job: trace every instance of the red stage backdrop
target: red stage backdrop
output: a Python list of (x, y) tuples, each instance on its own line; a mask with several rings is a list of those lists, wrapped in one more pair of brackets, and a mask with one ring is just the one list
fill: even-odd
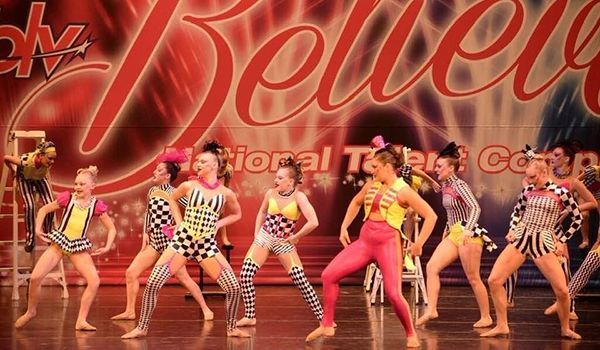
[[(258, 205), (274, 176), (279, 157), (290, 155), (305, 162), (307, 172), (302, 186), (317, 210), (321, 226), (300, 243), (299, 251), (313, 280), (341, 247), (336, 239), (346, 206), (362, 184), (369, 139), (380, 133), (390, 142), (412, 146), (409, 162), (431, 172), (437, 151), (451, 140), (467, 145), (462, 175), (471, 185), (483, 208), (481, 220), (502, 247), (509, 215), (520, 188), (524, 162), (520, 150), (527, 143), (546, 149), (558, 139), (575, 138), (583, 142), (585, 149), (576, 160), (576, 173), (584, 161), (598, 162), (600, 99), (600, 1), (459, 0), (357, 1), (278, 0), (198, 1), (173, 0), (59, 1), (4, 1), (0, 7), (0, 131), (4, 152), (10, 130), (45, 130), (48, 138), (57, 144), (59, 158), (51, 172), (55, 192), (71, 188), (76, 169), (92, 164), (100, 167), (100, 182), (95, 195), (107, 201), (119, 235), (111, 253), (96, 260), (104, 282), (124, 283), (124, 270), (139, 249), (145, 200), (155, 156), (168, 147), (186, 148), (192, 157), (205, 140), (216, 138), (231, 149), (235, 171), (233, 186), (243, 207), (243, 219), (228, 229), (235, 248), (232, 261), (236, 272), (250, 242)], [(444, 216), (437, 193), (424, 194), (441, 216), (425, 255), (439, 242)], [(282, 267), (259, 273), (269, 282), (288, 281)], [(105, 234), (97, 224), (88, 233), (97, 246), (104, 243)], [(10, 238), (10, 219), (0, 221), (2, 239)]]

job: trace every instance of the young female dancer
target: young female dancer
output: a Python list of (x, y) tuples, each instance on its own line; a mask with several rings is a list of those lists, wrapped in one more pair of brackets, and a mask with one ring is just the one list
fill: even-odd
[[(482, 337), (492, 337), (500, 335), (509, 334), (509, 330), (506, 307), (507, 299), (503, 285), (507, 278), (522, 265), (528, 255), (532, 257), (534, 262), (549, 282), (558, 300), (558, 311), (561, 327), (561, 336), (573, 339), (581, 339), (579, 335), (570, 329), (568, 316), (569, 296), (564, 274), (554, 252), (565, 249), (565, 242), (581, 227), (582, 217), (578, 205), (570, 192), (554, 183), (550, 177), (550, 170), (541, 155), (535, 155), (528, 163), (526, 169), (526, 178), (530, 185), (523, 189), (511, 216), (510, 229), (506, 239), (513, 243), (508, 244), (495, 262), (488, 280), (497, 316), (497, 326), (489, 331), (481, 334)], [(556, 225), (561, 213), (565, 208), (571, 217), (570, 225), (566, 231), (560, 226)], [(556, 236), (557, 242), (553, 242)]]
[[(135, 320), (136, 316), (135, 309), (135, 304), (139, 287), (138, 279), (141, 273), (155, 264), (168, 245), (173, 233), (168, 229), (175, 223), (169, 205), (169, 197), (175, 189), (171, 184), (177, 177), (180, 170), (180, 164), (188, 160), (185, 153), (179, 150), (174, 150), (167, 153), (162, 154), (157, 157), (157, 165), (153, 173), (152, 181), (154, 185), (149, 191), (147, 197), (147, 207), (144, 224), (142, 244), (142, 248), (131, 263), (126, 272), (127, 305), (124, 312), (112, 317), (113, 320)], [(206, 303), (199, 287), (191, 278), (184, 265), (175, 275), (182, 285), (187, 288), (195, 299), (201, 306), (205, 320), (212, 320), (214, 315)], [(187, 199), (183, 196), (178, 202), (187, 207)]]
[[(577, 178), (578, 180), (583, 182), (584, 186), (589, 190), (596, 201), (598, 213), (600, 214), (600, 164), (596, 165), (590, 165), (586, 166), (584, 170)], [(584, 249), (590, 245), (589, 238), (589, 225), (587, 225), (587, 230), (582, 229), (582, 242), (578, 248)], [(598, 234), (596, 240), (596, 244), (600, 239), (600, 224), (598, 230)], [(584, 228), (586, 227), (584, 222)]]
[[(196, 164), (198, 170), (197, 179), (184, 182), (169, 196), (169, 205), (178, 227), (168, 247), (156, 263), (144, 292), (141, 313), (137, 327), (121, 337), (124, 339), (142, 337), (147, 334), (150, 320), (156, 304), (158, 292), (171, 275), (177, 273), (186, 263), (188, 259), (194, 258), (211, 278), (215, 279), (219, 285), (226, 293), (225, 301), (227, 337), (248, 337), (249, 335), (236, 328), (235, 319), (240, 296), (240, 287), (231, 267), (219, 250), (214, 236), (219, 228), (230, 224), (241, 219), (241, 210), (235, 194), (219, 182), (217, 175), (226, 165), (223, 157), (224, 147), (212, 140), (205, 144)], [(182, 196), (187, 196), (188, 203), (183, 220), (177, 202)], [(227, 205), (227, 215), (220, 217), (225, 205)]]
[[(90, 167), (78, 170), (75, 180), (74, 193), (64, 192), (59, 194), (56, 200), (40, 208), (36, 218), (35, 226), (36, 235), (43, 241), (51, 244), (44, 252), (33, 269), (30, 281), (27, 311), (15, 323), (15, 328), (21, 328), (36, 316), (41, 283), (44, 278), (59, 262), (63, 256), (68, 256), (73, 265), (86, 281), (87, 285), (81, 299), (80, 309), (75, 326), (76, 330), (93, 331), (97, 329), (86, 321), (93, 300), (99, 286), (99, 278), (91, 256), (103, 254), (109, 251), (116, 235), (115, 227), (110, 217), (106, 214), (107, 208), (105, 203), (95, 198), (92, 193), (96, 183), (98, 169), (94, 165)], [(88, 250), (93, 246), (86, 235), (92, 216), (97, 216), (108, 232), (105, 246), (96, 250), (90, 254)], [(58, 229), (50, 232), (45, 232), (42, 227), (46, 215), (59, 209), (64, 208), (61, 224)]]
[[(252, 326), (256, 324), (254, 277), (258, 270), (265, 262), (271, 252), (275, 253), (294, 283), (300, 290), (305, 301), (309, 306), (319, 321), (323, 319), (323, 311), (317, 295), (305, 275), (302, 264), (295, 247), (301, 238), (307, 235), (319, 225), (316, 213), (305, 194), (297, 189), (297, 185), (302, 183), (302, 172), (301, 163), (297, 163), (290, 157), (280, 160), (278, 170), (275, 177), (275, 187), (267, 191), (257, 215), (254, 233), (255, 239), (248, 251), (240, 274), (241, 278), (242, 294), (245, 307), (244, 317), (237, 322), (238, 326)], [(295, 224), (302, 214), (306, 217), (307, 222), (298, 232), (294, 233)]]
[[(4, 161), (9, 169), (15, 174), (18, 187), (24, 202), (25, 216), (26, 242), (24, 248), (26, 252), (31, 252), (35, 244), (35, 197), (36, 191), (45, 205), (55, 201), (49, 180), (49, 170), (54, 163), (57, 157), (56, 147), (52, 141), (46, 141), (40, 143), (34, 152), (26, 153), (19, 157), (10, 155), (4, 155)], [(54, 214), (50, 213), (44, 220), (43, 228), (44, 232), (49, 232), (52, 228), (54, 218)]]
[[(377, 261), (383, 275), (385, 291), (407, 334), (407, 347), (419, 347), (419, 342), (412, 323), (409, 307), (401, 292), (401, 275), (403, 258), (402, 249), (401, 227), (407, 207), (412, 207), (424, 220), (419, 239), (410, 246), (412, 255), (421, 255), (423, 245), (431, 233), (437, 217), (433, 209), (395, 173), (403, 164), (402, 157), (391, 144), (385, 144), (382, 137), (378, 136), (372, 142), (376, 149), (372, 163), (373, 167), (373, 181), (367, 183), (353, 199), (348, 208), (340, 230), (340, 240), (344, 248), (331, 262), (322, 273), (324, 301), (324, 316), (321, 325), (307, 336), (306, 340), (310, 341), (322, 336), (333, 336), (335, 332), (333, 325), (335, 308), (339, 291), (339, 281), (344, 277), (364, 267), (371, 261)], [(364, 203), (365, 216), (359, 239), (351, 244), (347, 228), (355, 218)]]
[(461, 264), (475, 295), (480, 311), (480, 319), (472, 325), (476, 328), (491, 326), (492, 322), (490, 315), (487, 291), (480, 277), (480, 264), (482, 252), (485, 247), (490, 252), (497, 247), (487, 235), (487, 231), (477, 224), (481, 210), (475, 197), (466, 182), (459, 178), (456, 174), (460, 166), (460, 147), (451, 141), (438, 155), (435, 168), (439, 181), (443, 181), (442, 188), (443, 197), (442, 202), (447, 214), (447, 221), (442, 240), (434, 252), (427, 265), (427, 287), (428, 299), (427, 312), (417, 320), (416, 325), (418, 326), (438, 317), (437, 304), (440, 288), (439, 273), (446, 267), (460, 257)]

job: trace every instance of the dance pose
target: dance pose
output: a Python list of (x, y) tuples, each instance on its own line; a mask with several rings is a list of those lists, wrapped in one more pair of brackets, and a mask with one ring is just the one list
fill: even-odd
[[(339, 281), (344, 277), (364, 267), (372, 261), (376, 261), (382, 271), (385, 291), (407, 334), (407, 347), (419, 347), (419, 342), (412, 323), (409, 307), (401, 292), (401, 277), (403, 257), (401, 227), (407, 207), (412, 207), (424, 220), (419, 239), (410, 246), (411, 254), (415, 256), (421, 255), (423, 245), (431, 233), (437, 219), (436, 214), (429, 205), (400, 178), (396, 174), (396, 170), (402, 166), (403, 162), (402, 156), (397, 153), (393, 145), (385, 144), (382, 137), (378, 136), (371, 143), (376, 148), (373, 161), (373, 181), (367, 183), (353, 199), (348, 208), (340, 230), (340, 240), (344, 248), (330, 263), (322, 273), (324, 301), (324, 317), (319, 328), (310, 333), (305, 340), (310, 341), (322, 336), (333, 336), (335, 332), (333, 325), (335, 308), (339, 292)], [(364, 204), (365, 216), (359, 239), (351, 244), (347, 229), (359, 212), (362, 204)]]
[[(240, 286), (231, 267), (219, 250), (214, 236), (219, 228), (230, 224), (241, 219), (241, 210), (235, 194), (218, 180), (217, 175), (227, 165), (222, 157), (224, 150), (223, 146), (213, 140), (205, 144), (196, 164), (198, 178), (183, 182), (169, 197), (169, 205), (178, 227), (168, 247), (156, 263), (144, 291), (141, 314), (136, 328), (121, 337), (124, 339), (142, 337), (147, 334), (151, 317), (157, 302), (158, 292), (171, 275), (176, 274), (186, 263), (188, 259), (194, 258), (211, 278), (215, 279), (219, 285), (226, 293), (225, 304), (227, 337), (249, 337), (249, 335), (236, 328), (236, 316), (240, 295)], [(187, 195), (188, 202), (183, 219), (176, 201)], [(227, 206), (227, 215), (219, 217), (225, 206)]]
[[(579, 204), (579, 209), (585, 221), (589, 210), (595, 209), (597, 205), (596, 201), (590, 192), (581, 181), (572, 175), (572, 171), (575, 157), (581, 146), (576, 142), (561, 141), (552, 146), (551, 165), (551, 170), (550, 179), (557, 185), (566, 189), (575, 197)], [(507, 291), (509, 306), (514, 305), (514, 296), (519, 273), (516, 271), (508, 279), (505, 287)], [(564, 249), (558, 258), (567, 282), (569, 283), (571, 276), (569, 253), (568, 249)], [(526, 158), (531, 158), (535, 152), (527, 145), (523, 151), (526, 155)], [(528, 185), (526, 177), (523, 181), (524, 188)], [(565, 218), (566, 212), (559, 219), (560, 222)]]
[[(64, 192), (59, 194), (56, 200), (41, 207), (36, 217), (35, 228), (36, 235), (43, 241), (51, 244), (44, 252), (37, 262), (32, 272), (29, 284), (28, 307), (26, 313), (19, 317), (15, 323), (15, 328), (21, 328), (37, 315), (37, 308), (42, 279), (59, 263), (63, 256), (68, 256), (73, 265), (86, 281), (87, 285), (82, 297), (78, 316), (75, 326), (75, 330), (88, 331), (93, 331), (97, 329), (86, 321), (91, 305), (99, 286), (99, 277), (91, 256), (101, 255), (109, 251), (116, 235), (116, 229), (110, 217), (106, 214), (107, 208), (106, 204), (92, 196), (92, 192), (96, 184), (98, 170), (94, 165), (90, 167), (78, 170), (75, 180), (74, 193)], [(88, 250), (93, 246), (86, 236), (91, 220), (94, 215), (98, 217), (108, 232), (105, 246), (96, 250), (90, 254)], [(65, 208), (59, 228), (48, 233), (43, 230), (44, 217), (60, 208)]]
[[(31, 252), (35, 245), (35, 197), (36, 191), (45, 205), (55, 201), (49, 180), (49, 170), (54, 163), (57, 157), (56, 147), (52, 141), (46, 141), (40, 143), (34, 152), (26, 153), (19, 157), (10, 155), (4, 155), (4, 161), (9, 169), (15, 174), (18, 187), (24, 203), (25, 215), (26, 243), (24, 248), (26, 252)], [(54, 214), (50, 213), (44, 220), (43, 228), (43, 232), (48, 232), (52, 229), (52, 225), (54, 220)]]
[[(318, 225), (318, 220), (314, 209), (305, 194), (295, 188), (301, 181), (303, 176), (301, 165), (290, 158), (280, 160), (275, 179), (275, 188), (267, 191), (257, 215), (254, 233), (254, 241), (248, 251), (240, 275), (245, 312), (244, 317), (237, 322), (238, 326), (252, 326), (256, 324), (254, 276), (265, 262), (271, 252), (275, 253), (294, 283), (300, 290), (305, 301), (311, 309), (318, 321), (323, 319), (323, 310), (316, 293), (306, 277), (302, 264), (295, 247), (301, 238), (313, 231)], [(302, 215), (306, 216), (307, 221), (298, 232), (294, 233), (295, 224)]]
[(416, 325), (418, 326), (438, 317), (437, 304), (440, 288), (440, 282), (439, 275), (441, 271), (460, 257), (461, 264), (475, 295), (480, 311), (480, 319), (472, 325), (477, 328), (490, 326), (493, 322), (490, 316), (487, 291), (480, 277), (480, 264), (482, 252), (484, 248), (491, 252), (497, 247), (488, 236), (486, 230), (477, 224), (481, 211), (479, 204), (466, 182), (459, 178), (456, 174), (460, 166), (460, 146), (452, 142), (438, 153), (435, 170), (439, 181), (443, 181), (442, 188), (443, 198), (442, 202), (447, 214), (447, 221), (442, 240), (435, 250), (427, 265), (427, 285), (428, 303), (426, 313), (417, 320)]
[[(152, 181), (154, 185), (149, 191), (147, 197), (147, 209), (145, 215), (142, 244), (142, 248), (131, 263), (126, 272), (127, 305), (124, 312), (112, 317), (113, 320), (135, 320), (136, 316), (135, 309), (135, 303), (139, 288), (139, 283), (138, 279), (141, 273), (155, 264), (167, 247), (172, 236), (170, 229), (174, 222), (169, 205), (169, 197), (175, 189), (171, 184), (176, 178), (180, 170), (180, 164), (188, 159), (183, 151), (175, 150), (161, 155), (157, 158), (158, 163), (153, 173)], [(214, 315), (206, 303), (199, 286), (191, 279), (184, 265), (175, 275), (182, 285), (187, 288), (201, 307), (205, 320), (212, 320)], [(180, 197), (179, 204), (187, 207), (187, 198)]]
[[(497, 326), (489, 331), (481, 334), (482, 337), (492, 337), (509, 333), (507, 314), (507, 297), (503, 285), (507, 278), (523, 264), (527, 256), (531, 256), (534, 262), (551, 285), (558, 301), (557, 309), (559, 316), (561, 328), (561, 336), (573, 339), (581, 339), (580, 335), (570, 329), (568, 315), (569, 311), (569, 295), (564, 274), (554, 252), (566, 249), (564, 244), (581, 227), (582, 217), (578, 205), (571, 193), (553, 182), (550, 177), (550, 170), (541, 155), (535, 155), (528, 163), (526, 167), (526, 175), (529, 185), (523, 189), (511, 216), (510, 229), (506, 238), (513, 243), (507, 245), (494, 264), (488, 281), (497, 317)], [(564, 208), (571, 218), (569, 227), (565, 230), (557, 223)]]

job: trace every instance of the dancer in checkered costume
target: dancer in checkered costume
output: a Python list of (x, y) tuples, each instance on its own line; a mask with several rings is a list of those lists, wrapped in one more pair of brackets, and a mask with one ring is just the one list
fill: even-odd
[[(339, 291), (339, 283), (341, 279), (365, 267), (372, 261), (377, 262), (383, 274), (384, 288), (390, 302), (406, 333), (406, 347), (410, 348), (419, 347), (419, 340), (413, 326), (409, 306), (401, 292), (403, 255), (401, 228), (407, 207), (412, 207), (424, 220), (420, 235), (410, 248), (412, 256), (420, 256), (424, 242), (428, 239), (437, 219), (435, 212), (424, 200), (401, 179), (397, 177), (396, 172), (404, 162), (402, 155), (398, 153), (393, 145), (384, 142), (380, 135), (372, 140), (374, 155), (372, 162), (373, 170), (373, 181), (367, 183), (353, 199), (348, 208), (341, 227), (340, 240), (344, 248), (331, 262), (322, 273), (324, 314), (321, 326), (307, 336), (306, 341), (311, 341), (322, 336), (331, 336), (335, 335), (334, 322), (335, 308)], [(348, 228), (359, 212), (363, 203), (365, 211), (364, 223), (358, 240), (350, 244)]]
[[(249, 337), (248, 334), (236, 328), (235, 320), (241, 292), (239, 284), (229, 264), (217, 247), (214, 237), (219, 228), (231, 224), (241, 218), (241, 210), (235, 194), (219, 182), (217, 175), (228, 164), (223, 157), (224, 147), (214, 141), (210, 141), (205, 144), (196, 162), (197, 178), (182, 183), (169, 197), (169, 204), (178, 227), (168, 247), (156, 263), (144, 292), (141, 313), (137, 327), (121, 337), (125, 339), (142, 337), (147, 334), (151, 317), (157, 302), (159, 290), (170, 277), (178, 272), (190, 258), (194, 258), (211, 278), (215, 279), (219, 285), (226, 293), (225, 308), (227, 336), (232, 337)], [(176, 202), (185, 195), (188, 199), (188, 204), (184, 218)], [(219, 217), (227, 205), (226, 216)]]
[[(20, 156), (4, 155), (4, 161), (9, 169), (14, 173), (18, 187), (24, 203), (26, 236), (25, 251), (29, 252), (33, 250), (35, 243), (35, 216), (36, 192), (42, 200), (45, 205), (55, 201), (49, 180), (49, 170), (54, 163), (57, 156), (56, 148), (53, 142), (49, 141), (44, 141), (39, 144), (34, 152), (26, 153)], [(50, 213), (44, 220), (43, 228), (44, 232), (50, 232), (54, 219), (54, 214)]]
[[(19, 317), (15, 323), (16, 328), (22, 328), (36, 315), (41, 283), (47, 274), (52, 271), (64, 256), (68, 256), (73, 265), (86, 281), (87, 285), (81, 299), (80, 309), (75, 326), (76, 330), (93, 331), (97, 329), (87, 322), (87, 317), (99, 285), (99, 278), (91, 256), (97, 256), (108, 252), (113, 244), (116, 234), (115, 227), (110, 217), (106, 214), (107, 208), (106, 204), (92, 196), (92, 192), (95, 186), (98, 170), (94, 165), (90, 167), (78, 170), (75, 180), (74, 193), (63, 192), (57, 196), (57, 200), (43, 206), (37, 214), (35, 225), (37, 237), (50, 245), (38, 260), (32, 272), (29, 283), (28, 306), (26, 313)], [(105, 246), (90, 253), (91, 244), (86, 235), (91, 219), (96, 215), (107, 231), (107, 238)], [(46, 215), (59, 209), (64, 208), (62, 220), (60, 227), (48, 234), (43, 229), (43, 225)]]
[[(180, 169), (180, 164), (187, 161), (187, 157), (182, 150), (172, 150), (158, 156), (156, 168), (153, 173), (152, 181), (154, 185), (149, 191), (147, 197), (147, 209), (145, 216), (143, 232), (142, 247), (140, 251), (132, 261), (125, 274), (126, 279), (127, 302), (125, 311), (112, 317), (113, 320), (135, 320), (136, 316), (135, 308), (136, 300), (139, 289), (139, 276), (146, 270), (154, 265), (168, 246), (173, 235), (171, 227), (175, 224), (169, 202), (169, 197), (175, 189), (171, 184), (176, 179)], [(199, 287), (189, 275), (184, 265), (175, 275), (182, 285), (189, 290), (191, 294), (201, 307), (205, 320), (212, 320), (215, 316), (206, 303)], [(181, 197), (177, 203), (183, 206), (187, 206), (187, 197)]]
[(439, 181), (443, 181), (442, 188), (442, 202), (447, 214), (447, 220), (444, 232), (444, 238), (437, 247), (427, 264), (427, 285), (428, 303), (426, 312), (417, 320), (416, 325), (418, 326), (438, 317), (437, 303), (440, 290), (440, 280), (439, 275), (443, 269), (458, 259), (460, 260), (464, 271), (472, 288), (480, 310), (480, 319), (472, 325), (476, 328), (489, 327), (492, 323), (489, 308), (488, 294), (480, 276), (480, 264), (482, 252), (484, 248), (490, 252), (497, 248), (493, 241), (488, 236), (486, 230), (478, 225), (481, 209), (468, 184), (456, 175), (460, 167), (460, 147), (451, 141), (443, 150), (439, 152), (436, 161), (435, 170)]
[[(244, 317), (237, 322), (237, 326), (252, 326), (256, 324), (254, 276), (272, 252), (276, 255), (301, 293), (305, 301), (309, 305), (317, 320), (322, 321), (323, 311), (317, 295), (305, 275), (302, 264), (295, 247), (299, 240), (315, 229), (318, 225), (318, 220), (314, 209), (304, 193), (296, 189), (303, 177), (301, 165), (290, 158), (280, 160), (275, 179), (275, 188), (268, 190), (264, 198), (256, 218), (255, 239), (248, 251), (240, 274), (245, 312)], [(298, 232), (294, 233), (295, 224), (302, 214), (306, 217), (307, 222)]]
[[(521, 266), (529, 254), (538, 267), (551, 285), (557, 297), (562, 336), (573, 339), (581, 339), (579, 335), (570, 329), (568, 316), (569, 298), (567, 284), (559, 263), (553, 251), (560, 255), (565, 248), (565, 243), (581, 226), (582, 218), (578, 204), (567, 190), (554, 184), (550, 178), (550, 170), (542, 155), (535, 155), (528, 163), (525, 170), (527, 180), (530, 185), (523, 189), (511, 216), (510, 230), (506, 238), (513, 243), (507, 245), (494, 264), (488, 280), (497, 316), (497, 326), (489, 331), (481, 334), (482, 337), (493, 337), (510, 333), (506, 311), (507, 303), (507, 297), (503, 285), (509, 276)], [(572, 220), (567, 230), (563, 230), (562, 226), (557, 223), (563, 209), (565, 209)], [(552, 242), (554, 234), (558, 242)]]

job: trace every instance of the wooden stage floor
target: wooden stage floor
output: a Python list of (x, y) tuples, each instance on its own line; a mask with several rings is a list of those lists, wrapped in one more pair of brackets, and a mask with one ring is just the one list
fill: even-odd
[[(60, 299), (60, 289), (54, 286), (44, 287), (37, 317), (21, 330), (14, 330), (13, 323), (26, 308), (25, 288), (21, 289), (22, 300), (14, 302), (10, 299), (12, 288), (6, 287), (0, 288), (1, 311), (0, 324), (0, 349), (100, 349), (104, 350), (123, 349), (181, 349), (287, 349), (401, 349), (405, 347), (405, 335), (389, 304), (371, 306), (360, 286), (342, 286), (336, 317), (338, 328), (336, 336), (306, 344), (303, 339), (318, 324), (294, 286), (257, 286), (257, 327), (246, 328), (254, 336), (250, 339), (228, 339), (225, 335), (223, 298), (219, 296), (206, 297), (215, 314), (215, 320), (206, 322), (201, 319), (201, 312), (194, 301), (183, 297), (184, 291), (180, 286), (168, 285), (162, 289), (147, 338), (123, 341), (118, 337), (135, 326), (134, 321), (111, 321), (109, 317), (123, 311), (125, 302), (125, 286), (102, 286), (90, 313), (89, 322), (98, 328), (98, 332), (76, 332), (74, 328), (82, 287), (69, 287), (71, 297), (66, 300)], [(510, 310), (509, 317), (512, 333), (510, 338), (481, 339), (471, 326), (478, 316), (476, 304), (469, 287), (443, 287), (439, 305), (440, 317), (417, 331), (421, 341), (421, 349), (481, 350), (537, 349), (600, 349), (600, 298), (583, 299), (578, 302), (579, 319), (574, 328), (585, 338), (580, 341), (560, 340), (559, 325), (556, 316), (543, 316), (543, 310), (553, 300), (549, 289), (520, 288), (517, 292), (516, 307)], [(424, 305), (417, 305), (417, 314), (423, 311)], [(321, 287), (317, 286), (317, 293), (321, 296)], [(143, 287), (137, 300), (139, 306)], [(240, 317), (244, 307), (240, 304)]]

